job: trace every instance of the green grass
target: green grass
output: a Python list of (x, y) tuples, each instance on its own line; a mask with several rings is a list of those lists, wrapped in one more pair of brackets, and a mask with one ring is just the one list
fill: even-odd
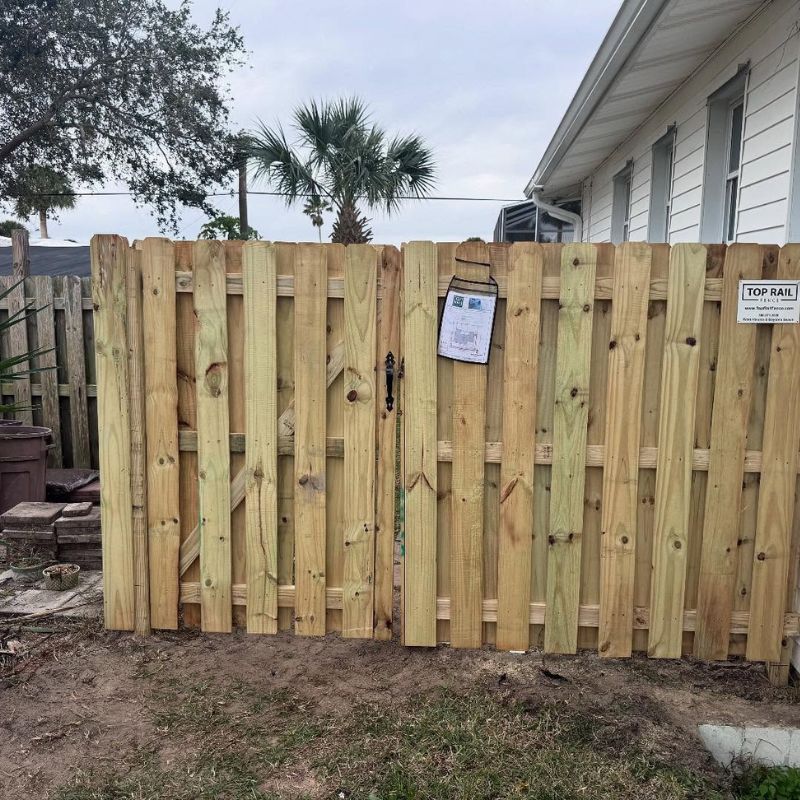
[(346, 797), (387, 800), (479, 798), (530, 798), (538, 800), (589, 800), (604, 798), (725, 798), (714, 782), (660, 760), (638, 742), (617, 743), (615, 747), (603, 747), (603, 737), (609, 735), (605, 717), (581, 716), (553, 703), (529, 710), (522, 704), (479, 692), (467, 696), (439, 692), (396, 713), (365, 707), (353, 714), (339, 736), (342, 743), (317, 759), (315, 768), (330, 780), (337, 777)]
[[(323, 798), (355, 800), (468, 800), (526, 798), (533, 800), (599, 800), (609, 798), (672, 800), (695, 798), (719, 800), (735, 798), (726, 775), (693, 771), (668, 749), (681, 746), (655, 722), (632, 724), (625, 707), (573, 707), (556, 701), (524, 703), (502, 694), (477, 690), (468, 694), (443, 691), (424, 692), (399, 705), (358, 705), (339, 715), (321, 713), (317, 707), (288, 692), (263, 692), (250, 684), (191, 684), (159, 676), (142, 678), (152, 687), (150, 711), (157, 733), (147, 749), (110, 770), (86, 770), (51, 795), (57, 800), (183, 800), (213, 798), (268, 800), (275, 798)], [(299, 773), (310, 776), (311, 791), (292, 783), (286, 776)], [(762, 795), (739, 794), (748, 800)]]
[[(154, 693), (151, 709), (154, 724), (161, 735), (145, 752), (138, 754), (131, 764), (114, 772), (89, 770), (82, 773), (70, 784), (59, 789), (54, 796), (57, 800), (208, 800), (219, 798), (269, 800), (280, 796), (261, 789), (264, 777), (276, 771), (296, 752), (321, 735), (324, 730), (304, 704), (287, 692), (262, 692), (242, 684), (232, 684), (221, 688), (202, 683), (188, 686), (174, 679), (165, 679)], [(163, 765), (158, 744), (168, 744), (178, 753), (175, 764)]]
[(753, 767), (734, 780), (734, 789), (737, 800), (800, 800), (800, 768), (776, 768), (768, 769), (761, 767)]

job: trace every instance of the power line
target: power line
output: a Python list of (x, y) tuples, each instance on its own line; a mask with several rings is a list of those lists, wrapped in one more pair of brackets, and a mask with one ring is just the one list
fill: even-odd
[[(394, 199), (401, 200), (432, 201), (449, 201), (518, 203), (525, 202), (526, 198), (471, 197), (467, 196), (447, 196), (443, 195), (419, 197), (414, 195), (399, 195)], [(28, 196), (43, 197), (124, 196), (133, 196), (134, 192), (126, 191), (88, 191), (84, 192), (34, 193)], [(289, 193), (268, 191), (247, 191), (248, 196), (295, 197), (299, 198), (315, 196), (310, 193), (301, 193), (294, 195)], [(203, 195), (204, 198), (217, 197), (234, 197), (236, 192), (218, 192)], [(366, 199), (363, 195), (355, 199)]]

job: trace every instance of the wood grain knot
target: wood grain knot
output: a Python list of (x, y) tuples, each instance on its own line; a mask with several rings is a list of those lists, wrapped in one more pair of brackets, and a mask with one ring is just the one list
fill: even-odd
[(205, 384), (210, 394), (214, 397), (218, 397), (221, 395), (224, 378), (224, 369), (226, 365), (224, 362), (213, 362), (207, 369), (205, 375)]

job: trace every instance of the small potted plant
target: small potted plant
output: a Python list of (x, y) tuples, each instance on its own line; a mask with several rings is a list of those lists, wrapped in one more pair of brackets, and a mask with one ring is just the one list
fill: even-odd
[(9, 550), (10, 569), (15, 578), (23, 582), (34, 582), (40, 578), (45, 567), (52, 563), (52, 559), (48, 559), (31, 547), (21, 547), (9, 541), (4, 541)]

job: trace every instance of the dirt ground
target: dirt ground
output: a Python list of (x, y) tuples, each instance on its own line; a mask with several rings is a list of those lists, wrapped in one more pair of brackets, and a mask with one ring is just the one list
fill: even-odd
[[(737, 663), (655, 662), (639, 656), (627, 661), (602, 660), (589, 652), (573, 657), (514, 655), (492, 651), (414, 650), (392, 643), (278, 635), (274, 637), (210, 636), (188, 630), (139, 640), (130, 635), (104, 632), (98, 621), (75, 623), (45, 621), (38, 632), (5, 630), (5, 641), (16, 635), (24, 651), (0, 664), (0, 797), (72, 800), (133, 797), (453, 797), (539, 797), (514, 752), (523, 753), (544, 735), (575, 752), (602, 756), (598, 774), (627, 753), (651, 766), (643, 773), (665, 787), (664, 771), (678, 766), (691, 778), (675, 777), (680, 790), (650, 788), (630, 797), (709, 797), (709, 786), (726, 798), (726, 776), (712, 764), (700, 745), (695, 730), (700, 722), (800, 725), (800, 694), (796, 688), (774, 689), (767, 683), (761, 667)], [(443, 770), (473, 771), (474, 790), (444, 778), (435, 790), (389, 785), (386, 772), (423, 756), (425, 737), (433, 753), (439, 741), (449, 742), (432, 769)], [(508, 769), (517, 789), (503, 788), (504, 774), (485, 776), (482, 765), (458, 760), (473, 746), (471, 734)], [(552, 793), (552, 798), (615, 796), (577, 789)], [(240, 761), (253, 792), (241, 791), (232, 757)], [(211, 777), (201, 771), (224, 755)], [(420, 762), (419, 781), (431, 767)], [(502, 749), (492, 739), (502, 728)], [(437, 729), (450, 714), (453, 726)], [(226, 785), (215, 783), (225, 768)], [(555, 783), (572, 778), (552, 773)]]

